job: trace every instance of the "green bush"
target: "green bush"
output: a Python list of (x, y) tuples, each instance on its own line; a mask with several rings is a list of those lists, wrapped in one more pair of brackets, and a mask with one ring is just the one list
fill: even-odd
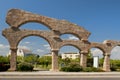
[(118, 68), (119, 70), (119, 67), (115, 65), (113, 66), (111, 66), (110, 69), (112, 71), (117, 71)]
[(71, 72), (81, 72), (79, 71), (84, 72), (103, 72), (105, 71), (100, 68), (90, 67), (86, 67), (84, 68), (82, 67), (78, 64), (69, 64), (69, 65), (61, 68), (60, 71)]
[(24, 62), (19, 64), (18, 63), (17, 70), (20, 71), (33, 71), (34, 66), (33, 65), (29, 63)]
[(83, 72), (92, 72), (92, 68), (90, 67), (85, 67), (87, 68), (83, 68)]
[(82, 67), (78, 64), (71, 64), (67, 66), (61, 68), (60, 71), (71, 72), (77, 72), (82, 71)]
[(89, 67), (87, 67), (82, 69), (84, 70), (82, 71), (87, 72), (103, 72), (105, 71), (99, 68)]
[(120, 71), (120, 60), (110, 60), (110, 65), (111, 63), (110, 67), (111, 71)]
[(0, 56), (0, 63), (9, 64), (10, 63), (9, 58), (9, 57), (4, 56)]
[(0, 63), (0, 71), (7, 71), (10, 67), (10, 65), (8, 64)]

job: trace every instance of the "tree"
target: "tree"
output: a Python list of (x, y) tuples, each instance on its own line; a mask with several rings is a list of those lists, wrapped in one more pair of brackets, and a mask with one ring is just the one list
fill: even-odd
[(38, 61), (38, 56), (34, 55), (31, 55), (24, 57), (24, 62), (26, 62), (34, 64)]
[(47, 67), (49, 66), (47, 65), (51, 65), (52, 61), (52, 60), (51, 56), (44, 56), (42, 57), (41, 57), (38, 59), (38, 63), (42, 65), (44, 68), (44, 66)]

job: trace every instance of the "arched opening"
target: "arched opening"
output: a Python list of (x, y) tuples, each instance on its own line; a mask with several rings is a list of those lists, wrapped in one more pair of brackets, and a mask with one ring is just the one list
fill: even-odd
[(103, 66), (104, 57), (103, 56), (103, 51), (101, 49), (97, 48), (91, 48), (89, 52), (88, 57), (89, 60), (88, 61), (87, 59), (88, 63), (87, 65), (90, 67), (102, 68)]
[(59, 62), (59, 66), (62, 67), (66, 66), (66, 65), (74, 63), (72, 64), (79, 64), (80, 62), (80, 53), (79, 55), (80, 50), (74, 46), (70, 45), (65, 45), (61, 47), (59, 51), (59, 60), (58, 60)]
[(47, 70), (51, 69), (51, 61), (52, 63), (51, 56), (52, 58), (51, 54), (51, 50), (49, 49), (51, 49), (49, 44), (45, 39), (38, 36), (28, 36), (30, 37), (25, 37), (25, 38), (21, 40), (18, 46), (17, 55), (18, 55), (17, 58), (17, 62), (18, 64), (22, 62), (25, 62), (32, 63), (34, 66), (35, 71), (36, 69), (39, 70)]
[(39, 23), (35, 22), (29, 22), (25, 24), (23, 24), (20, 28), (20, 29), (24, 29), (33, 30), (39, 30), (50, 31), (50, 28)]
[(76, 36), (72, 34), (63, 34), (59, 37), (63, 40), (78, 40), (80, 39)]
[(120, 46), (117, 46), (113, 48), (110, 55), (110, 67), (111, 71), (119, 71), (120, 70), (119, 66), (120, 68)]

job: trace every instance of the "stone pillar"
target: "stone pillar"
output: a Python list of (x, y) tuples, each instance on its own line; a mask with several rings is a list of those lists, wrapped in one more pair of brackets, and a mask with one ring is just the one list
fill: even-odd
[(10, 69), (8, 70), (15, 71), (16, 70), (17, 64), (17, 48), (10, 48), (11, 52), (10, 61)]
[(59, 71), (58, 58), (58, 50), (52, 50), (52, 67), (51, 71), (55, 71), (53, 72)]
[(110, 71), (110, 54), (105, 54), (104, 56), (103, 69), (103, 70), (107, 72)]
[(87, 67), (87, 56), (88, 52), (86, 51), (81, 51), (80, 54), (80, 66), (85, 67)]

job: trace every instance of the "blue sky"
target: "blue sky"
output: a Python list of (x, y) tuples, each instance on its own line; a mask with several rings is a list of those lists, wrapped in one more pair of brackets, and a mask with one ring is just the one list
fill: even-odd
[[(91, 32), (89, 39), (90, 42), (102, 42), (107, 39), (112, 40), (120, 40), (120, 0), (0, 0), (0, 35), (2, 31), (2, 30), (9, 27), (9, 26), (5, 21), (6, 15), (8, 10), (14, 8), (16, 8), (28, 11), (34, 13), (43, 15), (54, 18), (59, 19), (64, 19), (79, 25)], [(43, 39), (42, 38), (34, 37), (29, 37), (24, 39), (20, 42), (19, 46), (24, 47), (31, 49), (34, 53), (36, 53), (38, 52), (42, 54), (45, 53), (50, 52), (48, 43)], [(0, 37), (0, 53), (1, 55), (5, 55), (7, 54), (9, 50), (9, 46), (7, 41), (1, 34)], [(29, 23), (24, 25), (20, 28), (31, 29), (50, 30), (46, 27), (36, 23)], [(75, 38), (74, 36), (70, 35), (63, 35), (62, 38), (66, 38), (71, 39)], [(61, 49), (61, 53), (70, 49), (71, 51), (71, 47), (65, 47)], [(79, 51), (73, 47), (72, 50), (75, 51)]]

